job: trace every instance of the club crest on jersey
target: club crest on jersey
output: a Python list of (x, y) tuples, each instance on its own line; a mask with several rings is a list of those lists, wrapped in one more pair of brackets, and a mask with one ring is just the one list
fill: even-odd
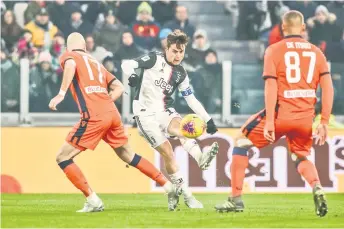
[(155, 80), (155, 85), (160, 87), (160, 88), (164, 89), (168, 92), (171, 93), (173, 90), (173, 86), (169, 85), (163, 78), (160, 78), (160, 80)]

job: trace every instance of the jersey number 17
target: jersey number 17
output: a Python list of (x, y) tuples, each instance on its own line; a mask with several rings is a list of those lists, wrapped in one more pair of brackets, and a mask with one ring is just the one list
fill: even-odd
[(85, 63), (88, 73), (88, 74), (90, 78), (90, 80), (94, 80), (94, 76), (90, 63), (91, 62), (95, 64), (96, 64), (98, 72), (98, 74), (99, 82), (102, 83), (103, 81), (103, 75), (101, 71), (101, 66), (99, 62), (97, 60), (89, 58), (90, 57), (84, 56), (83, 55), (83, 59)]
[[(284, 58), (285, 63), (286, 67), (286, 78), (289, 83), (298, 83), (301, 79), (300, 57), (299, 53), (294, 51), (289, 51), (285, 53)], [(310, 60), (308, 68), (308, 72), (306, 81), (307, 83), (311, 83), (314, 75), (314, 72), (316, 60), (316, 54), (313, 52), (306, 51), (302, 52), (302, 57), (305, 58), (310, 58)], [(293, 59), (293, 64), (292, 62)]]

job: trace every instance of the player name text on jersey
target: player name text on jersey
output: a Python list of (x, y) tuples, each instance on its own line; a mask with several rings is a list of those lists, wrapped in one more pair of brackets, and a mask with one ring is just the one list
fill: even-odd
[(299, 49), (311, 49), (311, 44), (307, 42), (286, 42), (287, 48), (290, 49), (288, 48), (296, 49), (294, 48)]
[(316, 96), (315, 90), (311, 89), (307, 90), (302, 90), (303, 89), (299, 90), (285, 90), (284, 93), (284, 98), (315, 98)]

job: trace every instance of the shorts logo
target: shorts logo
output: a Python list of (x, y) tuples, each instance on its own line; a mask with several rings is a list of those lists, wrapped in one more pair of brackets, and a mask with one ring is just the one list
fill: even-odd
[(155, 85), (161, 87), (161, 88), (166, 90), (167, 92), (172, 93), (173, 89), (173, 86), (169, 85), (166, 81), (165, 82), (163, 78), (160, 78), (159, 82), (158, 80), (155, 80)]

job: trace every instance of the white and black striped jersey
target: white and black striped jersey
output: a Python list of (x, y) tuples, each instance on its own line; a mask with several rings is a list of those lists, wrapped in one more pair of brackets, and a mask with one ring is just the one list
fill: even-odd
[(179, 65), (172, 65), (168, 63), (164, 54), (159, 52), (151, 52), (134, 60), (138, 63), (138, 68), (141, 68), (140, 82), (136, 88), (136, 94), (133, 103), (133, 113), (136, 115), (142, 112), (149, 113), (153, 113), (163, 111), (172, 106), (174, 102), (172, 96), (177, 87), (184, 97), (192, 94), (192, 90), (189, 83), (189, 78), (183, 66)]

